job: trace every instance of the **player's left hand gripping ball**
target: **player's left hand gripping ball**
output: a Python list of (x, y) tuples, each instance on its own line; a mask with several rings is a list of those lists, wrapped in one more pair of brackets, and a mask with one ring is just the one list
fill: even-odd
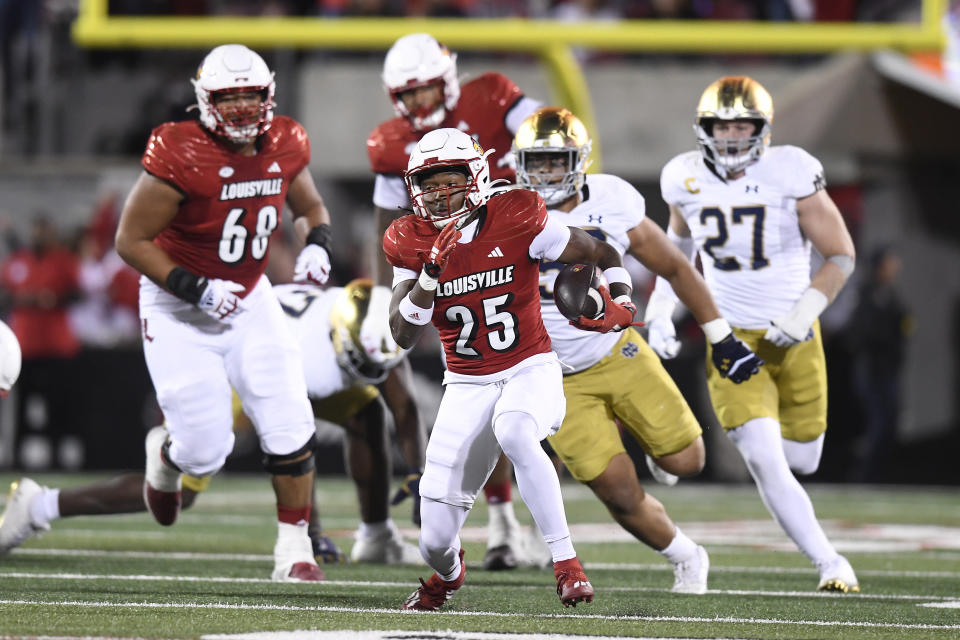
[(759, 372), (759, 367), (765, 363), (742, 341), (731, 332), (721, 341), (712, 345), (712, 360), (720, 375), (738, 384), (747, 380), (753, 375)]
[(330, 275), (331, 267), (329, 255), (326, 249), (316, 244), (307, 244), (300, 253), (296, 262), (294, 277), (294, 282), (307, 283), (322, 285), (326, 283)]
[(620, 296), (615, 300), (611, 298), (607, 285), (600, 285), (598, 289), (603, 300), (603, 315), (595, 320), (582, 315), (570, 324), (583, 330), (596, 331), (603, 333), (614, 331), (621, 331), (631, 326), (642, 326), (643, 322), (632, 322), (637, 310), (637, 308), (627, 295)]

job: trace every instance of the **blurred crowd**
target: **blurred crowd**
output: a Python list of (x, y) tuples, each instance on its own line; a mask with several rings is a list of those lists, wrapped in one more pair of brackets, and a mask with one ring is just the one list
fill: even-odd
[(109, 3), (111, 13), (130, 15), (314, 15), (326, 17), (354, 16), (502, 18), (506, 17), (553, 18), (565, 20), (678, 19), (844, 21), (857, 20), (894, 20), (907, 6), (915, 4), (906, 0), (271, 0), (265, 1), (243, 0), (113, 0)]

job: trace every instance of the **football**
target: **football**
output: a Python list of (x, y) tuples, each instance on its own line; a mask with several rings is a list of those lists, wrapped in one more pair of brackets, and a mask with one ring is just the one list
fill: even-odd
[(599, 268), (592, 264), (568, 264), (559, 273), (554, 284), (554, 297), (557, 308), (568, 320), (574, 320), (582, 316), (593, 319), (601, 317), (604, 311), (603, 299), (598, 289), (602, 285), (607, 286), (606, 280)]

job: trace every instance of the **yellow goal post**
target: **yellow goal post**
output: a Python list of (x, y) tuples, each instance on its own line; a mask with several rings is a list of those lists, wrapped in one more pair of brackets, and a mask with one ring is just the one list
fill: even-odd
[[(922, 0), (921, 21), (914, 23), (822, 23), (642, 20), (568, 22), (517, 18), (495, 19), (339, 18), (260, 16), (141, 17), (108, 15), (108, 0), (81, 0), (78, 18), (72, 26), (72, 36), (77, 46), (95, 48), (205, 48), (228, 42), (241, 42), (251, 47), (341, 50), (385, 50), (401, 35), (425, 31), (454, 49), (528, 53), (537, 57), (546, 69), (554, 103), (572, 109), (593, 133), (597, 130), (591, 99), (583, 72), (573, 52), (574, 47), (613, 52), (755, 53), (776, 54), (818, 54), (845, 51), (867, 51), (887, 48), (910, 52), (943, 50), (945, 40), (941, 24), (949, 0)], [(599, 150), (595, 149), (593, 170), (599, 169)]]

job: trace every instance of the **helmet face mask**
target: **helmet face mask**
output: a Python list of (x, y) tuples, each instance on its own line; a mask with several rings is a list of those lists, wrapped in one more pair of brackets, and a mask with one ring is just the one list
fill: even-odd
[[(769, 145), (774, 112), (772, 99), (767, 91), (757, 82), (745, 76), (728, 76), (715, 81), (705, 90), (698, 104), (694, 129), (701, 154), (724, 178), (737, 174), (758, 160)], [(752, 135), (742, 135), (742, 124), (750, 124), (754, 127)], [(724, 129), (725, 135), (716, 135), (716, 126), (718, 122), (729, 123)]]
[[(410, 156), (404, 177), (415, 214), (441, 228), (452, 222), (461, 225), (493, 195), (487, 158), (494, 150), (484, 151), (475, 140), (461, 130), (449, 129), (436, 129), (428, 133), (418, 142)], [(463, 181), (459, 180), (458, 175), (463, 176)]]
[(370, 279), (357, 279), (348, 283), (333, 306), (330, 313), (331, 337), (339, 366), (351, 379), (362, 384), (376, 384), (383, 381), (393, 367), (400, 363), (405, 354), (398, 346), (393, 350), (380, 349), (379, 356), (383, 362), (376, 362), (368, 356), (360, 341), (360, 328), (367, 316), (373, 283)]
[(555, 206), (575, 195), (583, 186), (592, 143), (582, 122), (568, 110), (555, 107), (544, 107), (531, 114), (520, 126), (515, 137), (512, 149), (516, 162), (518, 184), (539, 193), (547, 206)]
[[(404, 36), (397, 40), (386, 55), (382, 76), (385, 88), (398, 115), (407, 118), (416, 131), (426, 131), (440, 126), (449, 111), (456, 107), (460, 94), (460, 86), (457, 78), (456, 55), (428, 34), (418, 33)], [(410, 108), (403, 98), (404, 93), (426, 87), (436, 87), (441, 90), (439, 98), (430, 103)]]
[[(273, 119), (275, 84), (273, 73), (258, 54), (242, 45), (233, 44), (216, 47), (206, 57), (192, 80), (200, 113), (201, 124), (213, 133), (237, 144), (248, 144), (269, 129)], [(259, 105), (251, 98), (251, 93), (259, 94)]]

